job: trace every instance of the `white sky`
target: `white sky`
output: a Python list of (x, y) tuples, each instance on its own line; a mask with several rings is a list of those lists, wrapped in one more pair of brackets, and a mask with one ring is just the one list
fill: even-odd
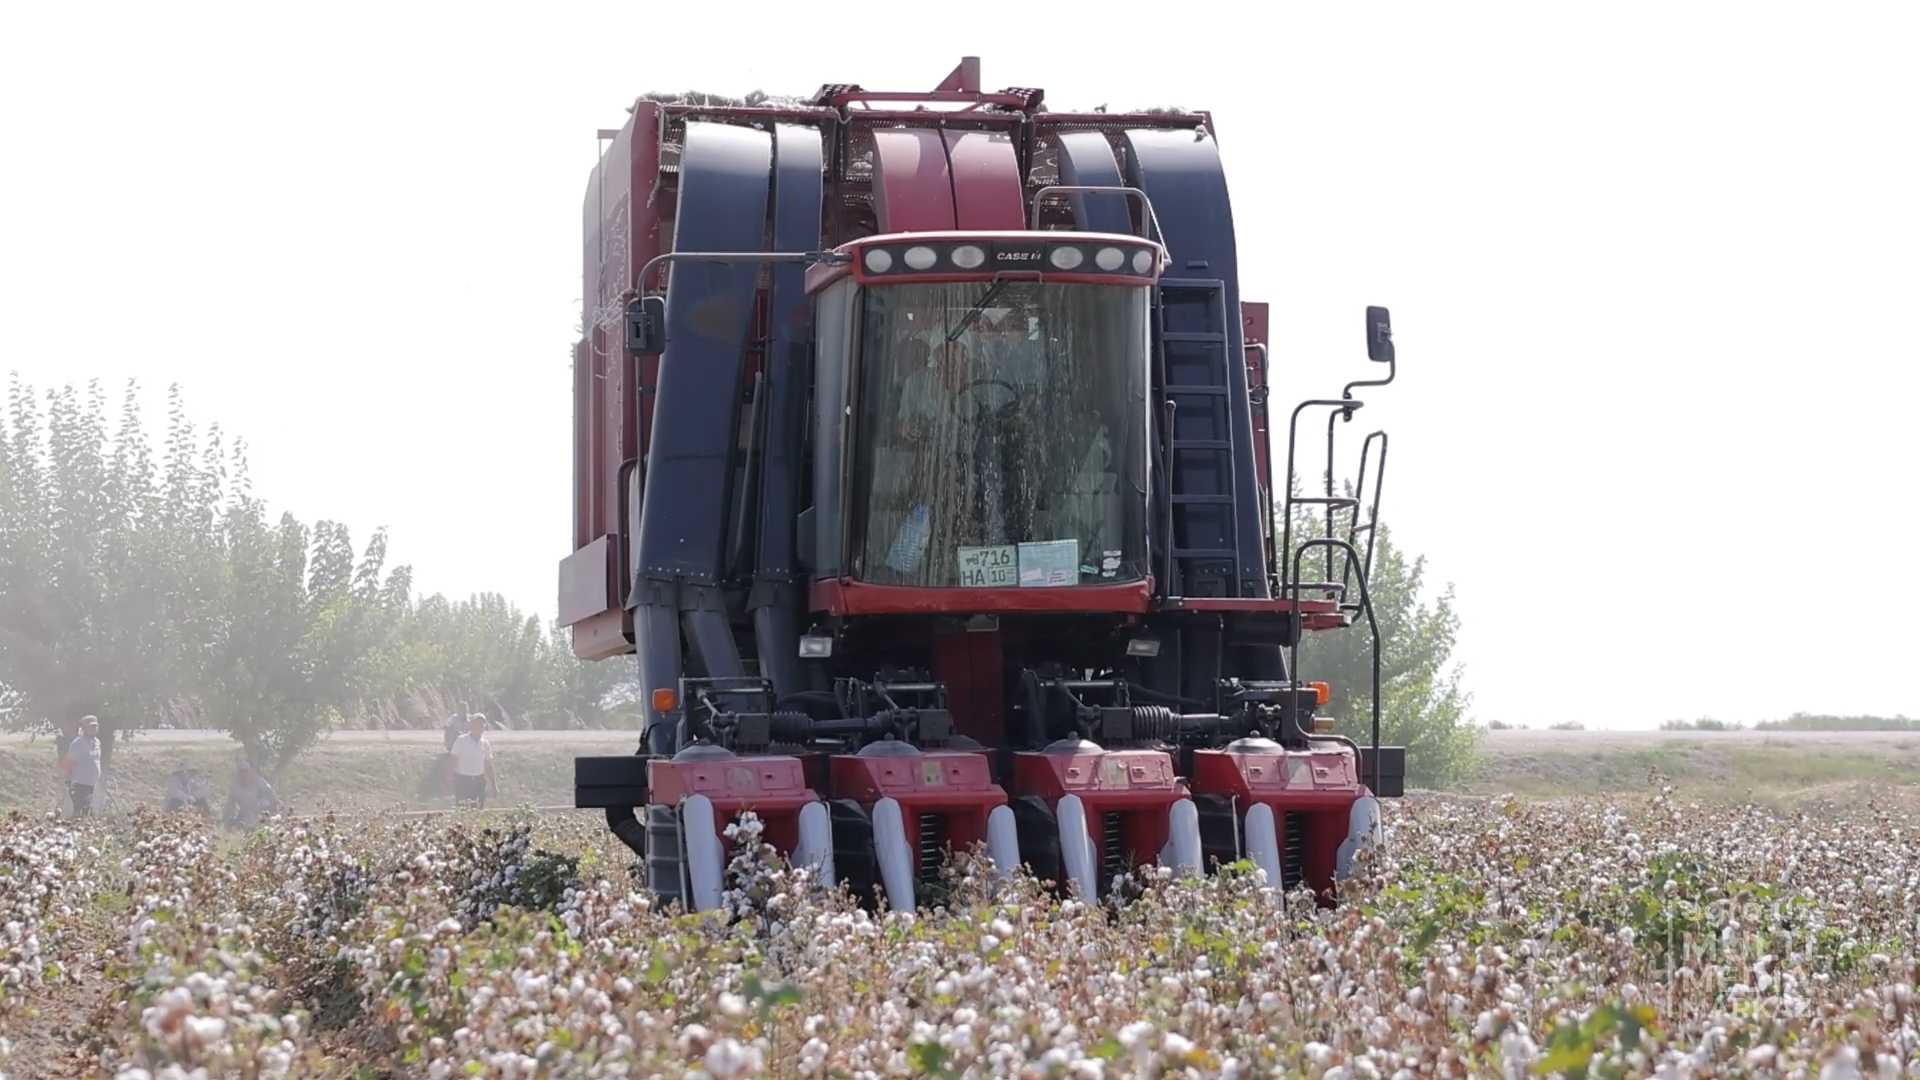
[(337, 3), (295, 15), (283, 4), (6, 4), (0, 25), (0, 366), (36, 384), (138, 376), (155, 394), (180, 381), (194, 415), (248, 439), (257, 490), (276, 507), (393, 531), (393, 553), (429, 592), (499, 591), (548, 616), (570, 534), (570, 349), (579, 321), (582, 198), (599, 128), (618, 127), (633, 96), (656, 89), (807, 94), (824, 82), (929, 89), (965, 54), (982, 55), (987, 86), (1043, 86), (1054, 107), (1181, 105), (1215, 112), (1236, 204), (1245, 298), (1274, 304), (1278, 410), (1376, 372), (1363, 361), (1362, 307), (1391, 306), (1402, 372), (1347, 431), (1392, 430), (1385, 515), (1437, 584), (1454, 582), (1464, 626), (1459, 652), (1480, 720), (1646, 727), (1670, 716), (1760, 719), (1798, 709), (1920, 714), (1908, 614), (1920, 600), (1920, 576), (1902, 543), (1915, 521), (1907, 427), (1915, 389), (1920, 107), (1919, 8), (1903, 4), (1729, 5), (1288, 5), (1248, 22), (1241, 4), (1016, 7), (566, 4), (521, 7)]

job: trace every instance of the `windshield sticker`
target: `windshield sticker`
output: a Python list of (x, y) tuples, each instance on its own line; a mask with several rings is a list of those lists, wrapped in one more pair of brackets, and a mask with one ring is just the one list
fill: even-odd
[(1015, 587), (1018, 583), (1018, 557), (1015, 546), (1010, 545), (978, 547), (960, 547), (957, 553), (958, 577), (961, 587), (980, 588)]
[(1074, 539), (1018, 544), (1019, 586), (1024, 587), (1045, 587), (1077, 584), (1079, 579), (1079, 541)]
[(918, 570), (926, 549), (929, 537), (929, 509), (925, 504), (915, 506), (912, 512), (901, 525), (884, 561), (886, 566), (900, 573), (912, 573)]

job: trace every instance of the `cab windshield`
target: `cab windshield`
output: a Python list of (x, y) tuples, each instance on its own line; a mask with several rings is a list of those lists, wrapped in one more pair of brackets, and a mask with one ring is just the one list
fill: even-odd
[(1129, 582), (1145, 576), (1148, 290), (1131, 286), (1005, 281), (869, 287), (862, 301), (851, 539), (854, 575), (863, 582), (928, 587), (1038, 587)]

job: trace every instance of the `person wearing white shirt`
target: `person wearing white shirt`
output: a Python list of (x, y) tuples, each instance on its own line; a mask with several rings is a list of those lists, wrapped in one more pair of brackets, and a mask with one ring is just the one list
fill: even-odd
[(97, 718), (89, 715), (82, 719), (80, 733), (69, 743), (59, 765), (69, 787), (74, 818), (90, 817), (92, 796), (102, 776), (101, 755)]
[(484, 808), (487, 796), (498, 796), (491, 744), (485, 737), (485, 714), (470, 714), (468, 731), (455, 740), (452, 747), (455, 805), (470, 804), (477, 808)]

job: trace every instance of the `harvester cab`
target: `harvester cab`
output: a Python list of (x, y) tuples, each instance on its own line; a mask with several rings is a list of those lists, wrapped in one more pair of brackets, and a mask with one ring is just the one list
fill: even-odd
[[(1270, 467), (1266, 307), (1239, 298), (1238, 261), (1224, 172), (1206, 113), (1072, 114), (1042, 109), (1040, 90), (983, 91), (971, 58), (930, 94), (877, 93), (829, 84), (807, 101), (641, 101), (610, 133), (586, 200), (587, 332), (575, 348), (575, 549), (560, 567), (560, 618), (589, 660), (635, 653), (646, 724), (636, 754), (576, 760), (576, 806), (604, 809), (611, 830), (643, 859), (651, 889), (697, 910), (718, 904), (729, 819), (750, 810), (763, 822), (763, 840), (865, 900), (907, 910), (954, 851), (980, 844), (1003, 872), (1018, 866), (1089, 898), (1107, 894), (1118, 875), (1141, 863), (1195, 873), (1250, 859), (1273, 884), (1329, 896), (1356, 849), (1377, 832), (1379, 798), (1401, 794), (1404, 752), (1379, 745), (1378, 642), (1366, 589), (1387, 437), (1375, 432), (1352, 494), (1295, 492), (1295, 444), (1302, 415), (1328, 409), (1327, 448), (1361, 404), (1352, 390), (1390, 382), (1394, 362), (1387, 311), (1367, 310), (1370, 358), (1390, 365), (1387, 379), (1351, 383), (1340, 398), (1304, 401), (1291, 415), (1286, 474)], [(1326, 684), (1300, 680), (1302, 634), (1366, 623), (1374, 646), (1373, 721), (1369, 746), (1335, 733), (1320, 712)], [(1320, 511), (1319, 523), (1296, 539), (1296, 509)]]

